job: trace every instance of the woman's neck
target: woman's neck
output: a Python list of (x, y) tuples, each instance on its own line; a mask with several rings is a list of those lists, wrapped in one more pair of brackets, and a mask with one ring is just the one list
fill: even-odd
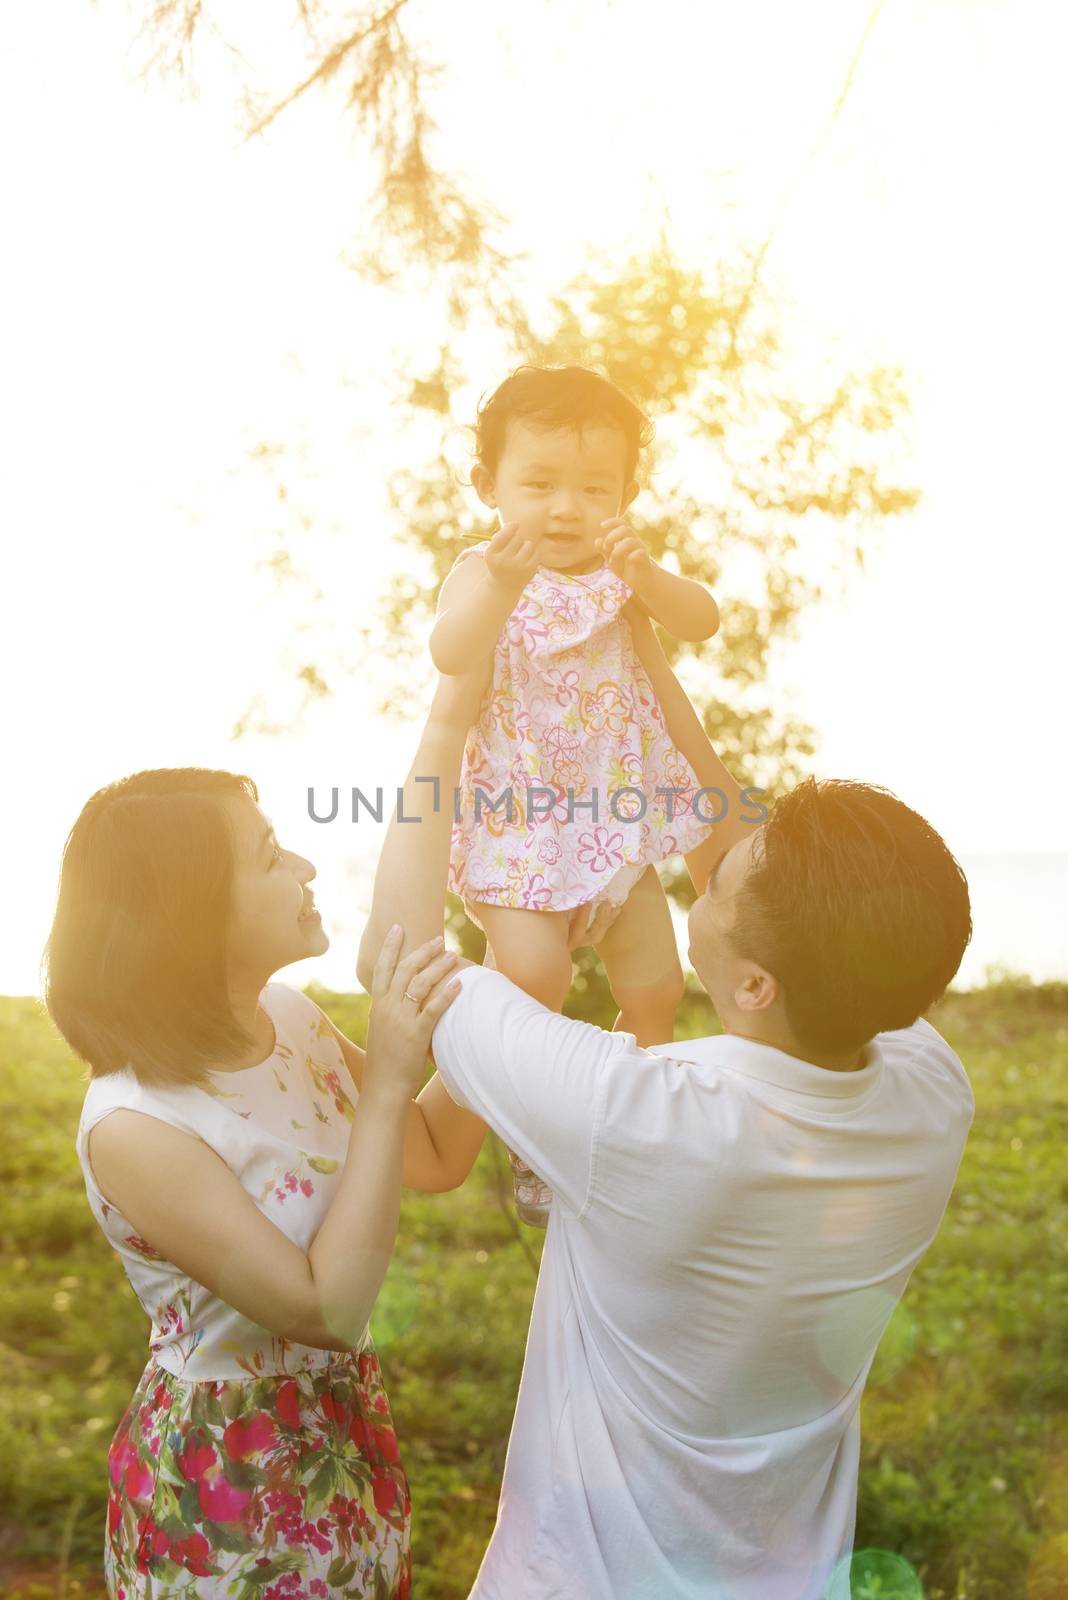
[(253, 1043), (242, 1055), (218, 1070), (238, 1071), (259, 1064), (270, 1057), (276, 1045), (276, 1036), (273, 1023), (260, 1003), (260, 995), (265, 983), (256, 977), (231, 978), (229, 989), (231, 1008), (235, 1019), (244, 1031), (252, 1037)]

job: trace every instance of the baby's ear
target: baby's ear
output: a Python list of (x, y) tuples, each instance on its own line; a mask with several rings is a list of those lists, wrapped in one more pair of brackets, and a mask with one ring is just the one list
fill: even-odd
[(487, 469), (480, 463), (476, 463), (471, 472), (471, 483), (482, 502), (491, 509), (497, 509), (494, 480)]
[(640, 490), (640, 486), (637, 481), (633, 480), (625, 487), (622, 498), (620, 508), (620, 514), (625, 513), (633, 503)]

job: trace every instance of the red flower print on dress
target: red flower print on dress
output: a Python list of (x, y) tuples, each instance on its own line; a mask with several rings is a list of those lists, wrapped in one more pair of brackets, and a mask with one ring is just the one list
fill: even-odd
[(539, 861), (546, 865), (554, 865), (560, 860), (562, 852), (561, 847), (556, 839), (546, 838), (540, 843), (537, 854)]
[(109, 1458), (109, 1475), (116, 1494), (132, 1502), (151, 1499), (154, 1486), (154, 1472), (139, 1462), (136, 1450), (128, 1435), (124, 1435), (117, 1445), (113, 1445)]
[(296, 1382), (291, 1380), (281, 1385), (276, 1398), (275, 1407), (275, 1414), (287, 1427), (295, 1431), (300, 1428), (300, 1406), (298, 1389)]
[(170, 1551), (170, 1558), (187, 1568), (194, 1576), (203, 1577), (211, 1576), (219, 1570), (211, 1561), (211, 1547), (205, 1536), (198, 1531), (194, 1531), (185, 1538), (172, 1543)]
[[(150, 1517), (143, 1516), (138, 1519), (137, 1532), (136, 1564), (139, 1571), (147, 1574), (150, 1570), (150, 1564), (154, 1556), (159, 1553), (156, 1546), (157, 1536), (161, 1533)], [(166, 1534), (163, 1538), (163, 1548), (165, 1549)]]
[(123, 1487), (126, 1497), (131, 1501), (150, 1500), (154, 1489), (154, 1473), (147, 1468), (141, 1465), (135, 1457), (128, 1462), (125, 1474)]
[(182, 1452), (177, 1458), (179, 1469), (188, 1481), (197, 1482), (218, 1466), (218, 1459), (215, 1450), (211, 1444), (190, 1438)]
[(201, 1478), (197, 1487), (198, 1501), (203, 1515), (210, 1520), (223, 1523), (240, 1521), (252, 1497), (248, 1491), (230, 1484), (222, 1475), (211, 1478)]
[(162, 1255), (149, 1243), (135, 1234), (125, 1236), (124, 1242), (144, 1258), (148, 1260), (163, 1260)]
[(152, 1412), (169, 1409), (173, 1401), (173, 1396), (162, 1382), (153, 1391), (151, 1406)]
[(369, 1457), (373, 1454), (373, 1438), (371, 1430), (365, 1420), (360, 1415), (354, 1415), (349, 1427), (349, 1438), (354, 1445)]
[(273, 1447), (277, 1442), (277, 1432), (272, 1418), (264, 1411), (249, 1416), (239, 1417), (230, 1423), (224, 1431), (223, 1438), (227, 1453), (231, 1460), (239, 1460), (249, 1455), (260, 1453)]
[[(177, 1269), (138, 1252), (130, 1223), (112, 1211), (106, 1232), (151, 1323), (149, 1360), (107, 1452), (107, 1505), (101, 1537), (108, 1594), (130, 1600), (145, 1594), (215, 1594), (262, 1600), (275, 1589), (279, 1600), (329, 1600), (346, 1592), (397, 1595), (410, 1567), (407, 1487), (372, 1345), (360, 1351), (321, 1352), (252, 1324)], [(298, 1245), (311, 1235), (341, 1162), (351, 1119), (336, 1102), (348, 1079), (338, 1044), (321, 1034), (310, 1058), (306, 1046), (318, 1013), (298, 992), (272, 984), (264, 1003), (294, 1066), (283, 1085), (270, 1068), (228, 1085), (224, 1107), (205, 1095), (203, 1134), (227, 1152), (254, 1202), (268, 1210)], [(396, 1488), (377, 1491), (389, 1514), (376, 1509), (375, 1476), (392, 1477)]]
[(391, 1477), (377, 1476), (373, 1480), (373, 1496), (376, 1509), (380, 1515), (386, 1516), (392, 1511), (397, 1499), (398, 1490), (397, 1485)]
[(378, 1451), (384, 1459), (395, 1464), (399, 1459), (399, 1447), (395, 1430), (387, 1427), (375, 1426), (372, 1431)]

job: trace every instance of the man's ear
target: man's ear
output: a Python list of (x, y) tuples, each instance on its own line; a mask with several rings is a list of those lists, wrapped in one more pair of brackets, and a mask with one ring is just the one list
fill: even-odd
[(734, 1002), (739, 1011), (750, 1013), (763, 1011), (774, 1002), (780, 992), (777, 980), (761, 969), (753, 967), (735, 990)]
[(639, 493), (640, 487), (637, 481), (632, 480), (625, 488), (620, 503), (620, 515), (623, 515), (631, 505)]
[(482, 502), (491, 509), (497, 509), (494, 479), (490, 473), (481, 463), (477, 463), (472, 469), (471, 478), (472, 485)]

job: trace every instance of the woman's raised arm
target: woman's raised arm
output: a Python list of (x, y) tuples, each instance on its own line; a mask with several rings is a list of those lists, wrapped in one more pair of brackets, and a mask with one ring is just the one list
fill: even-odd
[[(453, 955), (429, 944), (401, 959), (396, 934), (380, 953), (374, 972), (374, 992), (362, 1086), (336, 1191), (307, 1253), (264, 1215), (230, 1168), (205, 1142), (155, 1117), (130, 1109), (114, 1109), (93, 1127), (89, 1136), (90, 1159), (98, 1190), (164, 1259), (251, 1321), (285, 1338), (318, 1348), (346, 1351), (359, 1343), (392, 1256), (396, 1236), (405, 1139), (412, 1091), (423, 1071), (434, 1026), (457, 994), (451, 986), (459, 962)], [(455, 1116), (480, 1129), (479, 1119), (457, 1108)], [(418, 995), (420, 1006), (404, 999), (410, 989)]]
[(371, 910), (359, 947), (357, 976), (364, 989), (370, 990), (375, 961), (389, 927), (397, 923), (404, 929), (404, 953), (442, 933), (453, 811), (453, 792), (458, 783), (463, 751), (469, 729), (476, 720), (491, 668), (489, 660), (476, 671), (459, 676), (440, 677), (416, 754), (403, 788), (403, 800), (390, 821), (376, 873)]

